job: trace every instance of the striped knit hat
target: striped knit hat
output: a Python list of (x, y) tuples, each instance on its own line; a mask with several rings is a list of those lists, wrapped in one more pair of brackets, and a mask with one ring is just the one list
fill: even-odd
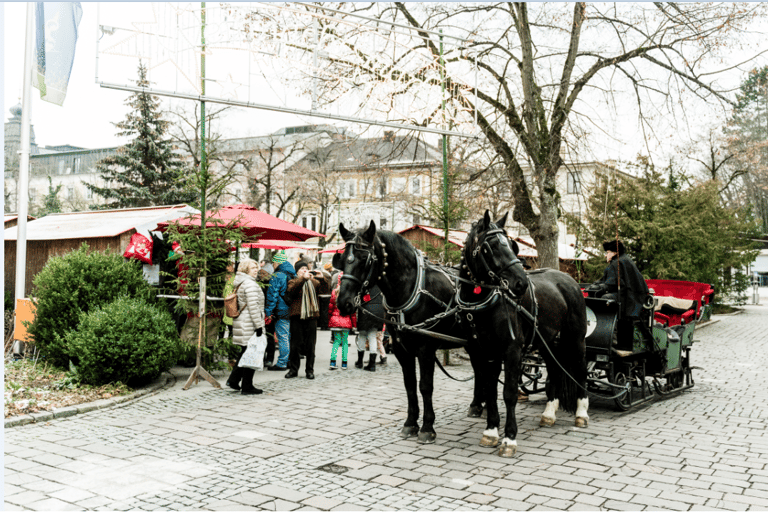
[(286, 251), (282, 250), (273, 255), (272, 262), (277, 265), (287, 261), (287, 257), (285, 252)]

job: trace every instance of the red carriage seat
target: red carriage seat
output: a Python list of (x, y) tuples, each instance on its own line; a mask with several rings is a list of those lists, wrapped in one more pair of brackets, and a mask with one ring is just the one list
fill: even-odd
[(659, 311), (655, 312), (654, 316), (657, 321), (670, 326), (679, 325), (684, 321), (687, 324), (700, 317), (701, 311), (701, 307), (710, 303), (714, 294), (714, 290), (711, 285), (704, 283), (669, 280), (650, 279), (645, 281), (649, 288), (654, 290), (655, 297), (672, 297), (694, 301), (692, 308), (684, 312), (678, 313), (663, 313)]

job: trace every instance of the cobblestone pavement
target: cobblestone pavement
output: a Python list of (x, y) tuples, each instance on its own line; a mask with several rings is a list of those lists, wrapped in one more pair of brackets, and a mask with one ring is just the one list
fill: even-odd
[[(614, 411), (609, 404), (592, 404), (588, 429), (573, 428), (573, 416), (562, 413), (552, 429), (537, 426), (544, 402), (541, 395), (519, 405), (519, 453), (512, 459), (499, 458), (493, 449), (478, 446), (485, 420), (466, 418), (472, 384), (451, 381), (437, 371), (435, 396), (437, 443), (426, 446), (398, 438), (407, 407), (400, 370), (393, 358), (374, 373), (355, 370), (318, 373), (314, 382), (301, 378), (286, 380), (280, 372), (265, 372), (256, 377), (265, 394), (247, 397), (228, 390), (217, 390), (204, 382), (182, 392), (183, 378), (171, 389), (120, 407), (5, 430), (4, 510), (598, 510), (768, 510), (768, 390), (765, 377), (768, 355), (768, 306), (748, 306), (741, 315), (719, 317), (719, 321), (698, 331), (692, 352), (697, 386), (676, 397), (653, 402), (627, 414)], [(466, 366), (452, 369), (458, 378), (469, 374)], [(327, 350), (327, 332), (317, 342)]]

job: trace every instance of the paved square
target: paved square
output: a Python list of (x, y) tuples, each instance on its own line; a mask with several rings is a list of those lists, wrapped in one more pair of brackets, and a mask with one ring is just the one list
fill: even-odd
[[(5, 510), (560, 510), (767, 510), (768, 504), (768, 395), (766, 388), (768, 360), (768, 306), (747, 306), (741, 315), (718, 317), (717, 322), (697, 330), (692, 355), (696, 387), (670, 399), (658, 400), (627, 413), (616, 412), (610, 403), (591, 403), (589, 428), (575, 429), (572, 416), (561, 412), (554, 428), (538, 427), (545, 397), (539, 395), (518, 406), (518, 455), (501, 460), (492, 449), (478, 446), (486, 420), (465, 417), (473, 386), (435, 375), (436, 445), (424, 445), (398, 437), (407, 408), (401, 373), (394, 356), (374, 373), (353, 369), (333, 372), (319, 369), (330, 351), (328, 331), (318, 333), (317, 379), (284, 379), (282, 372), (257, 372), (256, 385), (264, 389), (264, 395), (246, 396), (202, 382), (183, 392), (184, 373), (172, 388), (116, 407), (5, 429)], [(458, 377), (469, 376), (469, 365), (449, 368)]]

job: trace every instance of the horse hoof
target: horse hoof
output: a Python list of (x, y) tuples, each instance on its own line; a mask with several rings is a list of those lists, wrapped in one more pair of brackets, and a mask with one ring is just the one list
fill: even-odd
[(419, 432), (417, 442), (421, 444), (431, 444), (435, 443), (436, 437), (436, 433), (432, 432)]
[(482, 406), (478, 406), (470, 405), (467, 416), (471, 418), (477, 418), (481, 417), (483, 411), (483, 407)]
[(419, 427), (417, 426), (404, 426), (400, 433), (401, 437), (401, 438), (405, 439), (416, 436), (418, 435)]
[(552, 427), (555, 423), (555, 419), (553, 418), (542, 416), (540, 422), (540, 426), (543, 427)]
[(586, 428), (588, 425), (588, 419), (586, 418), (580, 417), (576, 417), (575, 420), (575, 426), (581, 428)]
[(516, 445), (509, 444), (505, 444), (500, 447), (498, 453), (499, 456), (505, 458), (509, 458), (513, 457), (516, 453), (517, 449)]
[(489, 447), (494, 447), (498, 446), (499, 442), (499, 438), (497, 437), (493, 437), (485, 435), (484, 434), (480, 442), (480, 446)]

